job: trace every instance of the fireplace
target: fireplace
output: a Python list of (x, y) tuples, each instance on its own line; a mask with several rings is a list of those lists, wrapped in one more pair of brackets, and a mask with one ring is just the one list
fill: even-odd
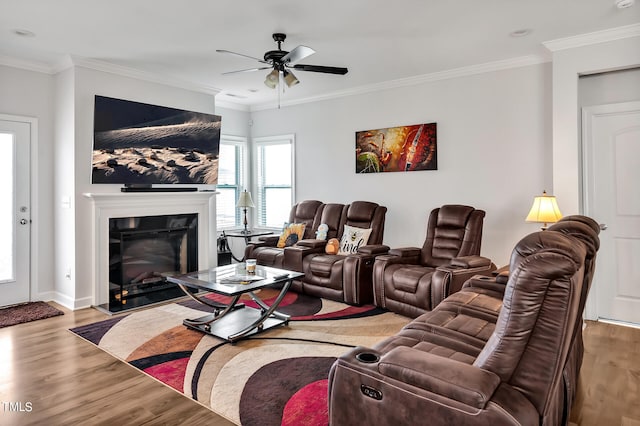
[[(91, 255), (92, 263), (88, 267), (93, 271), (93, 289), (88, 303), (106, 313), (110, 313), (109, 308), (114, 283), (119, 288), (121, 284), (112, 275), (112, 266), (110, 260), (110, 253), (114, 248), (116, 238), (120, 244), (121, 235), (112, 235), (112, 219), (120, 223), (116, 228), (133, 234), (124, 236), (126, 245), (137, 241), (136, 226), (141, 226), (140, 231), (146, 231), (158, 229), (182, 227), (182, 223), (165, 219), (160, 224), (153, 218), (169, 216), (181, 217), (185, 215), (198, 218), (190, 229), (189, 243), (197, 247), (191, 254), (195, 255), (194, 267), (200, 270), (215, 267), (217, 262), (215, 207), (215, 191), (200, 191), (196, 192), (134, 193), (113, 192), (109, 193), (84, 193), (85, 197), (92, 201), (92, 231), (91, 236), (93, 247)], [(127, 310), (134, 306), (134, 299), (129, 297), (119, 309)], [(180, 238), (173, 236), (173, 230), (165, 246), (175, 244)], [(152, 277), (147, 277), (142, 286), (154, 284)], [(177, 264), (194, 261), (179, 260)], [(140, 218), (152, 218), (143, 220), (141, 224)], [(181, 271), (182, 266), (174, 268)], [(145, 301), (140, 296), (138, 301)]]
[(184, 296), (183, 292), (175, 285), (166, 281), (167, 276), (196, 271), (198, 267), (198, 214), (177, 214), (170, 215), (117, 218), (109, 218), (109, 294), (108, 311), (114, 313)]

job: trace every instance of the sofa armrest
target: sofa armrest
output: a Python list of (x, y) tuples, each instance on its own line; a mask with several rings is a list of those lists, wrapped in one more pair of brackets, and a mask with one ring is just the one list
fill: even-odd
[(279, 235), (268, 235), (270, 236), (266, 236), (258, 237), (258, 239), (262, 244), (262, 246), (267, 246), (276, 247), (280, 237)]
[(368, 255), (378, 255), (383, 254), (388, 252), (390, 248), (388, 246), (384, 245), (366, 245), (364, 246), (363, 246), (358, 249), (358, 253)]
[(316, 253), (324, 253), (324, 245), (311, 247), (300, 245), (301, 242), (308, 241), (322, 241), (320, 240), (301, 240), (295, 245), (289, 247), (285, 247), (284, 250), (283, 269), (293, 270), (299, 272), (303, 272), (303, 258), (309, 254)]
[(389, 254), (391, 255), (409, 258), (419, 257), (421, 254), (421, 249), (416, 247), (404, 247), (400, 248), (396, 248), (389, 250)]
[(468, 268), (487, 267), (491, 265), (491, 260), (485, 257), (474, 255), (476, 256), (468, 256), (458, 257), (451, 260), (450, 265), (456, 267)]
[(378, 368), (379, 372), (391, 378), (462, 403), (478, 409), (484, 409), (501, 382), (500, 377), (493, 373), (462, 362), (425, 352), (411, 347), (400, 346), (391, 350), (380, 359)]
[(459, 291), (467, 280), (476, 275), (491, 275), (491, 272), (495, 269), (495, 265), (488, 259), (480, 256), (467, 256), (454, 259), (450, 264), (437, 267), (432, 277), (431, 300), (432, 309), (436, 307), (439, 303), (451, 294)]
[(300, 246), (308, 248), (323, 248), (323, 250), (327, 243), (327, 241), (326, 240), (316, 239), (306, 239), (302, 240), (299, 240), (295, 245)]

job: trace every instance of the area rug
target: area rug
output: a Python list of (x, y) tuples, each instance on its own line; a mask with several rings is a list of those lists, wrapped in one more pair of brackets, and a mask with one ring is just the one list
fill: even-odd
[(0, 309), (0, 328), (1, 328), (48, 318), (56, 316), (63, 315), (64, 313), (56, 308), (44, 302), (39, 301), (37, 302), (31, 302), (22, 304)]
[[(281, 303), (278, 310), (293, 316), (288, 325), (278, 327), (233, 344), (182, 326), (183, 319), (200, 317), (208, 308), (193, 301), (173, 303), (75, 328), (70, 330), (114, 356), (134, 366), (165, 384), (210, 408), (211, 410), (237, 424), (246, 425), (328, 425), (327, 390), (329, 369), (337, 357), (357, 346), (369, 347), (400, 330), (410, 319), (369, 306), (356, 307), (290, 292)], [(261, 297), (268, 303), (272, 302), (278, 292), (266, 289), (261, 291)], [(225, 297), (209, 295), (212, 300), (227, 302)], [(248, 306), (256, 307), (252, 300), (247, 299), (243, 302)]]

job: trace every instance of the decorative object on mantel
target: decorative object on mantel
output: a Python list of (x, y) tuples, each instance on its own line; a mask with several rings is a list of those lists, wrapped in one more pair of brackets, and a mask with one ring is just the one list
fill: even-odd
[(422, 124), (356, 132), (356, 173), (370, 173), (427, 170), (437, 170), (437, 123), (432, 123)]
[(543, 195), (534, 197), (534, 201), (530, 211), (526, 219), (527, 222), (534, 222), (543, 223), (542, 230), (547, 230), (547, 223), (554, 223), (561, 219), (562, 215), (559, 209), (555, 196), (547, 195), (546, 191), (543, 190)]
[(242, 208), (244, 213), (244, 217), (243, 222), (244, 228), (243, 233), (248, 234), (249, 232), (247, 228), (248, 223), (247, 216), (247, 208), (254, 208), (255, 206), (252, 199), (251, 195), (246, 189), (241, 193), (236, 206), (238, 208)]

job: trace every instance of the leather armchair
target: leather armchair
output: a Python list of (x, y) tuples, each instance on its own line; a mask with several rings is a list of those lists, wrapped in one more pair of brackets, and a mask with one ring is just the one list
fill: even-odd
[(348, 205), (326, 204), (321, 222), (329, 226), (328, 238), (342, 238), (345, 225), (372, 230), (366, 245), (358, 248), (357, 253), (346, 255), (332, 255), (324, 253), (324, 246), (314, 241), (302, 241), (293, 247), (288, 247), (285, 251), (285, 267), (298, 267), (302, 262), (302, 271), (306, 274), (299, 280), (293, 282), (293, 288), (304, 293), (356, 305), (372, 303), (372, 281), (371, 276), (374, 259), (379, 255), (388, 251), (389, 247), (382, 244), (385, 219), (387, 208), (371, 202), (356, 201)]
[(391, 249), (387, 255), (377, 257), (373, 269), (374, 303), (378, 306), (414, 318), (432, 309), (450, 294), (458, 291), (467, 279), (475, 275), (488, 275), (496, 268), (489, 259), (479, 256), (481, 246), (484, 211), (461, 205), (445, 205), (430, 212), (427, 228), (427, 236), (422, 248), (410, 247)]
[[(278, 248), (277, 245), (279, 235), (272, 236), (260, 237), (258, 241), (248, 244), (245, 250), (245, 259), (256, 259), (258, 264), (268, 266), (282, 268), (284, 263), (284, 248)], [(324, 206), (322, 202), (315, 200), (306, 200), (292, 206), (289, 217), (289, 223), (306, 223), (303, 239), (310, 239), (314, 238), (319, 225)], [(297, 271), (301, 271), (301, 269), (293, 269)]]
[[(569, 355), (573, 331), (581, 319), (580, 302), (585, 280), (584, 268), (588, 250), (583, 240), (558, 231), (542, 231), (527, 236), (518, 243), (512, 254), (508, 281), (504, 285), (486, 277), (475, 278), (476, 283), (449, 297), (432, 311), (413, 321), (400, 332), (371, 348), (358, 347), (339, 358), (332, 367), (329, 377), (329, 413), (331, 425), (366, 424), (387, 425), (410, 424), (424, 424), (426, 414), (431, 425), (489, 425), (493, 424), (530, 425), (559, 425), (567, 422), (563, 376), (563, 371)], [(464, 318), (480, 319), (493, 317), (485, 303), (474, 303), (480, 295), (500, 294), (500, 286), (504, 286), (504, 295), (493, 331), (486, 337), (479, 334), (478, 323), (468, 322)], [(466, 292), (466, 305), (460, 296), (452, 306), (449, 301)], [(464, 291), (475, 287), (480, 292)]]

